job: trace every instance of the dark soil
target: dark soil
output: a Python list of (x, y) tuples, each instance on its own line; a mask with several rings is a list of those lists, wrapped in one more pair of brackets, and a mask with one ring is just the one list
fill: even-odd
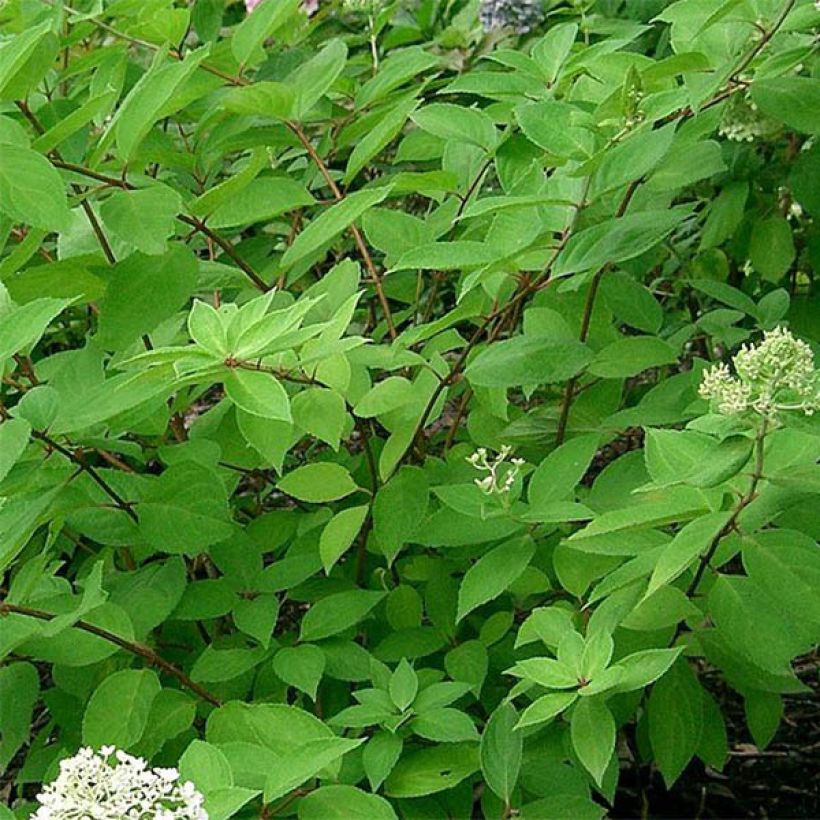
[(712, 818), (719, 820), (738, 818), (820, 818), (820, 664), (820, 660), (812, 658), (797, 664), (801, 679), (812, 688), (813, 692), (785, 698), (784, 718), (772, 743), (764, 750), (756, 748), (746, 727), (742, 698), (727, 688), (712, 689), (712, 693), (720, 703), (727, 722), (730, 757), (721, 773), (698, 762), (692, 764), (670, 792), (666, 790), (660, 774), (645, 767), (639, 771), (623, 771), (614, 811), (609, 815), (614, 818)]

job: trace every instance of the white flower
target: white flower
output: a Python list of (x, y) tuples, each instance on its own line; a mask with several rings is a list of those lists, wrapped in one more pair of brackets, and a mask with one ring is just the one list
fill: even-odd
[(475, 479), (476, 486), (488, 495), (504, 496), (510, 492), (525, 461), (520, 458), (511, 458), (509, 464), (505, 464), (512, 451), (511, 446), (504, 445), (494, 458), (489, 459), (486, 448), (479, 448), (470, 456), (466, 458), (467, 462), (477, 470), (487, 473), (485, 477)]
[(729, 415), (750, 410), (770, 417), (781, 411), (799, 410), (810, 416), (820, 405), (820, 386), (811, 347), (781, 326), (764, 334), (764, 340), (756, 346), (744, 345), (733, 359), (736, 377), (732, 375), (726, 363), (715, 365), (704, 373), (699, 392), (702, 397), (713, 402), (720, 413)]
[(36, 797), (40, 805), (32, 820), (208, 820), (208, 815), (203, 807), (204, 799), (191, 782), (178, 784), (179, 774), (176, 769), (150, 768), (146, 761), (106, 745), (98, 754), (88, 747), (81, 748), (75, 756), (61, 760), (59, 776)]

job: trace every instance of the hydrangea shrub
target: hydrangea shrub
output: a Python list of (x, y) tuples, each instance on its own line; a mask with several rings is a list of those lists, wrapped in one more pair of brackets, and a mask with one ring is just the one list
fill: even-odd
[(627, 767), (654, 767), (671, 790), (688, 766), (724, 767), (730, 749), (715, 682), (742, 698), (751, 739), (763, 749), (776, 734), (786, 695), (806, 690), (795, 661), (820, 641), (818, 317), (820, 84), (815, 37), (820, 15), (814, 0), (465, 2), (173, 2), (11, 0), (0, 8), (0, 778), (0, 818), (67, 818), (603, 817)]

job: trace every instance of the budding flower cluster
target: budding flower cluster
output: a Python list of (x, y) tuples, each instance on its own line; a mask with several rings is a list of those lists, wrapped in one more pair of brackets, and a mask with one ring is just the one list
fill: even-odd
[(36, 797), (40, 805), (31, 820), (208, 820), (208, 814), (203, 807), (204, 798), (190, 782), (178, 784), (179, 774), (175, 769), (150, 768), (145, 760), (127, 754), (110, 746), (105, 746), (97, 754), (90, 748), (81, 748), (77, 754), (60, 762), (60, 774)]
[(544, 19), (544, 14), (541, 2), (537, 0), (482, 0), (479, 10), (480, 21), (485, 32), (489, 32), (497, 29), (509, 29), (519, 34), (524, 34), (529, 32), (539, 25)]
[(733, 359), (735, 377), (726, 364), (717, 364), (704, 373), (699, 390), (701, 397), (712, 401), (720, 413), (729, 415), (752, 410), (769, 418), (780, 411), (799, 410), (810, 416), (820, 405), (820, 383), (814, 365), (813, 351), (809, 345), (793, 336), (788, 330), (779, 327), (764, 334), (764, 340), (756, 346), (744, 345)]
[(487, 495), (505, 496), (510, 492), (525, 461), (520, 458), (511, 458), (508, 465), (506, 462), (513, 449), (505, 444), (495, 457), (490, 460), (486, 448), (480, 448), (472, 455), (466, 459), (475, 469), (488, 474), (484, 477), (475, 479), (475, 484)]
[(735, 94), (728, 103), (718, 130), (719, 135), (723, 136), (732, 141), (741, 142), (752, 142), (756, 139), (771, 136), (776, 128), (775, 124), (761, 115), (756, 105), (747, 95)]

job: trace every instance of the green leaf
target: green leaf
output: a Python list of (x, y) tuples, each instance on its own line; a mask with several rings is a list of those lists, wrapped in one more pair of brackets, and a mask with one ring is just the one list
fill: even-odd
[(456, 743), (460, 742), (478, 740), (478, 734), (472, 719), (465, 713), (457, 709), (444, 707), (430, 710), (411, 720), (410, 727), (415, 734), (427, 740), (438, 742)]
[(247, 413), (267, 419), (288, 422), (292, 421), (289, 397), (281, 383), (274, 375), (260, 371), (233, 368), (223, 378), (226, 394), (235, 405)]
[(259, 647), (251, 649), (239, 648), (217, 649), (210, 645), (199, 655), (192, 668), (190, 675), (195, 682), (212, 683), (230, 681), (243, 675), (256, 667), (262, 659), (264, 650)]
[(367, 210), (385, 199), (390, 190), (389, 186), (359, 191), (349, 195), (326, 210), (309, 224), (296, 238), (292, 245), (286, 251), (281, 262), (283, 268), (291, 267), (308, 256), (315, 253), (322, 247), (328, 244), (352, 224)]
[(494, 710), (486, 724), (481, 737), (480, 752), (481, 771), (488, 786), (504, 804), (509, 804), (520, 774), (523, 754), (523, 733), (516, 731), (518, 715), (511, 703), (502, 703)]
[(69, 209), (64, 184), (58, 172), (45, 157), (31, 149), (6, 143), (0, 143), (0, 213), (18, 222), (49, 231), (66, 231), (71, 223), (71, 213)]
[(699, 556), (703, 554), (725, 526), (731, 514), (727, 512), (720, 512), (706, 515), (689, 522), (676, 534), (674, 538), (663, 550), (651, 577), (646, 594), (647, 597), (666, 584), (670, 583), (689, 567)]
[(703, 697), (700, 685), (686, 660), (679, 658), (672, 667), (653, 687), (648, 701), (649, 735), (655, 759), (669, 789), (674, 784), (696, 752), (702, 732)]
[(354, 408), (354, 413), (358, 416), (364, 418), (373, 417), (396, 410), (404, 406), (415, 404), (416, 398), (416, 392), (411, 382), (404, 377), (396, 376), (390, 376), (376, 384), (359, 399)]
[(168, 107), (171, 100), (189, 80), (209, 52), (208, 46), (189, 52), (182, 62), (164, 62), (161, 51), (149, 70), (139, 79), (117, 111), (102, 142), (105, 146), (109, 134), (114, 133), (120, 158), (126, 162), (130, 160), (155, 123), (161, 116), (173, 113)]
[(279, 763), (267, 777), (264, 790), (264, 802), (269, 803), (281, 797), (315, 776), (323, 769), (363, 743), (365, 741), (336, 737), (329, 737), (309, 741), (281, 758)]
[(174, 554), (183, 553), (194, 555), (206, 547), (230, 536), (234, 530), (230, 518), (225, 487), (218, 475), (209, 468), (192, 461), (185, 461), (168, 468), (146, 488), (138, 508), (140, 531), (149, 544), (158, 550)]
[(459, 589), (456, 622), (460, 621), (473, 610), (503, 593), (524, 571), (535, 554), (535, 543), (528, 537), (502, 544), (484, 555), (466, 571)]
[(303, 390), (294, 396), (291, 403), (294, 422), (299, 428), (325, 442), (335, 450), (339, 449), (341, 438), (348, 420), (345, 402), (341, 395), (334, 390), (316, 387)]
[[(247, 86), (232, 88), (222, 100), (222, 104), (226, 111), (236, 114), (258, 116), (273, 119), (286, 119), (291, 116), (295, 103), (295, 93), (292, 87), (280, 82), (266, 81), (260, 81)], [(277, 207), (273, 203), (267, 203), (266, 207), (270, 206)], [(228, 185), (233, 180), (229, 180), (223, 185)], [(210, 191), (205, 193), (202, 197), (207, 197)]]
[(403, 742), (400, 736), (383, 730), (371, 736), (364, 748), (362, 763), (372, 790), (376, 792), (394, 767), (401, 755), (403, 747)]
[(558, 77), (561, 68), (569, 54), (579, 29), (577, 23), (563, 23), (552, 26), (544, 36), (536, 42), (532, 49), (532, 56), (542, 71), (547, 85), (552, 85)]
[(351, 546), (362, 527), (369, 511), (368, 504), (342, 510), (338, 513), (327, 523), (320, 537), (319, 550), (324, 570), (328, 574), (339, 559)]
[(766, 280), (777, 282), (789, 269), (796, 256), (791, 227), (785, 218), (781, 216), (773, 216), (757, 221), (753, 228), (749, 245), (749, 257), (752, 265)]
[(182, 198), (176, 191), (164, 185), (157, 185), (133, 191), (121, 190), (116, 192), (104, 201), (100, 209), (100, 214), (107, 229), (120, 241), (133, 245), (137, 250), (150, 255), (160, 255), (166, 251), (166, 239), (174, 233), (176, 215), (181, 210)]
[(409, 116), (419, 104), (415, 97), (399, 103), (389, 110), (379, 121), (356, 145), (350, 155), (345, 172), (344, 180), (345, 184), (349, 183), (367, 164), (375, 156), (395, 138), (404, 126)]
[(360, 820), (397, 820), (397, 816), (390, 803), (380, 796), (368, 793), (349, 785), (326, 785), (312, 792), (300, 800), (298, 807), (298, 820), (330, 820), (335, 817), (341, 820), (360, 818)]
[(438, 56), (427, 52), (418, 46), (411, 47), (392, 51), (385, 60), (381, 61), (378, 72), (359, 87), (354, 100), (356, 109), (361, 109), (383, 98), (392, 91), (410, 80), (414, 80), (427, 70), (438, 65), (442, 59)]
[(588, 371), (593, 375), (605, 378), (621, 378), (636, 375), (650, 368), (677, 363), (678, 357), (676, 349), (666, 342), (656, 337), (641, 337), (635, 336), (620, 339), (608, 345), (596, 354), (588, 367)]
[(134, 253), (118, 263), (106, 273), (108, 283), (105, 295), (100, 303), (100, 316), (97, 340), (106, 349), (123, 350), (143, 335), (148, 334), (164, 321), (174, 315), (185, 305), (196, 285), (198, 270), (198, 260), (185, 245), (175, 244), (160, 256), (148, 256), (141, 253)]
[(610, 219), (574, 234), (556, 261), (554, 275), (559, 276), (599, 268), (632, 259), (646, 252), (660, 242), (692, 213), (691, 206), (683, 205), (664, 210), (657, 210), (633, 213)]
[(481, 110), (445, 103), (432, 103), (414, 112), (410, 117), (423, 130), (440, 138), (475, 145), (489, 152), (493, 151), (497, 142), (497, 133), (491, 118)]
[(40, 694), (40, 682), (36, 667), (24, 661), (19, 661), (0, 667), (0, 768), (5, 770), (16, 754), (30, 736), (33, 711)]
[[(263, 176), (252, 180), (232, 194), (227, 196), (213, 211), (208, 221), (209, 226), (216, 229), (229, 228), (269, 222), (284, 213), (314, 204), (315, 200), (302, 184), (289, 178), (281, 177)], [(208, 202), (203, 202), (199, 209), (207, 207)]]
[(419, 468), (405, 466), (378, 490), (373, 506), (373, 525), (375, 537), (383, 553), (391, 564), (402, 548), (418, 530), (427, 512), (429, 500), (429, 486), (425, 473)]
[(627, 692), (642, 688), (652, 683), (665, 674), (681, 653), (682, 647), (670, 649), (652, 649), (635, 652), (617, 661), (617, 666), (622, 669), (623, 673), (617, 684), (616, 691), (621, 692)]
[(321, 503), (337, 500), (351, 494), (359, 489), (347, 469), (340, 465), (328, 462), (321, 462), (302, 466), (290, 472), (279, 481), (277, 486), (282, 492), (299, 500), (314, 503)]
[(229, 760), (222, 751), (215, 746), (195, 738), (189, 745), (180, 759), (179, 765), (180, 777), (194, 783), (199, 791), (206, 795), (218, 789), (232, 787), (234, 780)]
[(545, 336), (523, 336), (515, 337), (505, 341), (497, 342), (483, 350), (467, 367), (466, 374), (472, 384), (483, 387), (499, 387), (504, 388), (566, 381), (579, 373), (592, 360), (592, 351), (579, 341), (555, 341)]
[(562, 101), (549, 100), (522, 105), (515, 109), (516, 118), (523, 132), (530, 141), (560, 160), (575, 159), (585, 160), (591, 156), (595, 139), (588, 127), (590, 118), (577, 107)]
[(664, 316), (662, 307), (649, 290), (626, 273), (619, 271), (610, 271), (601, 279), (599, 290), (606, 304), (620, 320), (631, 327), (652, 334), (657, 333), (663, 324)]
[(734, 181), (725, 186), (711, 203), (706, 221), (702, 231), (700, 248), (704, 250), (717, 247), (732, 235), (742, 221), (749, 192), (749, 183), (745, 181)]
[(298, 0), (278, 0), (274, 3), (261, 4), (237, 26), (230, 41), (232, 54), (241, 65), (253, 67), (264, 60), (266, 54), (261, 44), (298, 14), (300, 7)]
[(416, 750), (402, 757), (389, 776), (385, 784), (386, 794), (391, 797), (402, 798), (420, 797), (452, 788), (478, 770), (479, 766), (478, 744), (466, 743), (464, 744), (449, 744)]
[(391, 270), (419, 269), (443, 270), (459, 270), (488, 265), (500, 258), (499, 251), (482, 242), (459, 240), (460, 241), (436, 242), (415, 247), (402, 254)]
[(96, 749), (104, 745), (112, 745), (127, 751), (140, 740), (146, 728), (152, 704), (162, 687), (154, 670), (127, 669), (110, 674), (97, 686), (87, 704), (82, 722), (82, 735), (83, 743)]
[(412, 704), (418, 691), (419, 681), (416, 673), (405, 658), (403, 658), (390, 677), (388, 689), (391, 700), (398, 710), (403, 712)]
[(325, 654), (320, 648), (310, 644), (303, 644), (298, 646), (281, 648), (273, 658), (273, 668), (278, 677), (288, 684), (307, 694), (315, 701), (319, 683), (324, 673), (326, 661)]
[[(18, 87), (21, 75), (25, 76), (25, 70), (30, 66), (30, 62), (38, 50), (48, 39), (55, 39), (52, 33), (54, 23), (51, 19), (47, 19), (37, 25), (22, 29), (6, 39), (0, 46), (0, 100), (9, 101), (25, 96)], [(42, 79), (42, 74), (39, 78), (25, 77), (28, 81)]]
[(553, 502), (565, 500), (570, 497), (578, 484), (586, 473), (598, 449), (599, 437), (596, 433), (576, 437), (552, 451), (539, 465), (530, 478), (528, 488), (529, 503), (535, 508), (543, 507)]
[(23, 453), (28, 445), (31, 432), (31, 425), (25, 420), (21, 418), (7, 420), (0, 425), (0, 483), (4, 479)]
[(311, 607), (302, 619), (300, 634), (300, 641), (316, 641), (342, 632), (354, 626), (366, 617), (372, 610), (385, 597), (386, 593), (368, 590), (350, 590), (350, 591), (335, 593), (323, 598)]
[(285, 83), (294, 90), (296, 96), (293, 110), (295, 119), (303, 118), (328, 91), (344, 69), (347, 59), (347, 47), (341, 39), (333, 39), (315, 56), (301, 65), (286, 78)]
[(757, 533), (743, 540), (743, 563), (748, 575), (776, 604), (787, 608), (804, 619), (820, 625), (820, 560), (815, 543), (804, 534), (793, 531), (781, 529)]
[(791, 128), (804, 133), (814, 134), (820, 132), (820, 122), (816, 114), (820, 107), (820, 80), (814, 77), (792, 76), (757, 80), (752, 87), (752, 100), (764, 114), (782, 122)]
[(589, 697), (578, 700), (573, 710), (570, 725), (572, 744), (579, 759), (598, 785), (602, 785), (604, 774), (615, 750), (616, 732), (615, 722), (602, 697)]
[(3, 315), (0, 327), (0, 363), (4, 362), (14, 354), (25, 350), (38, 341), (54, 318), (69, 304), (66, 300), (50, 298), (41, 298), (32, 301)]

